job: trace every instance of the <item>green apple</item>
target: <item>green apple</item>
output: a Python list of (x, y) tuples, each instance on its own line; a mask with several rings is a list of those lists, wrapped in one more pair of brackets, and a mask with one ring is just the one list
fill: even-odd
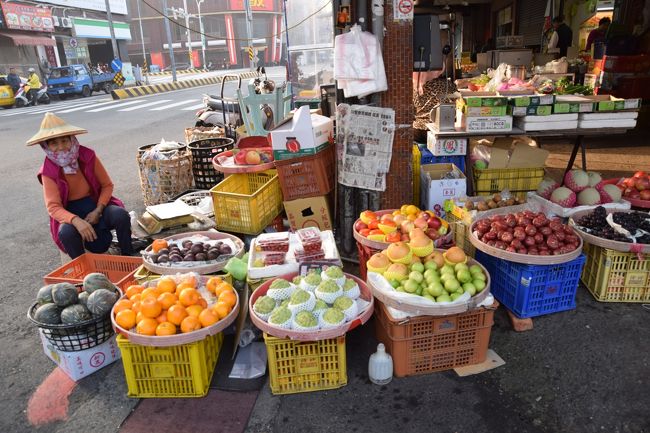
[(440, 281), (444, 284), (447, 280), (451, 279), (455, 279), (455, 277), (453, 274), (445, 273), (440, 276)]
[(437, 272), (434, 270), (428, 269), (426, 270), (425, 270), (423, 274), (425, 279), (429, 278), (431, 276), (437, 276)]
[(468, 270), (468, 268), (466, 264), (464, 263), (458, 263), (454, 266), (454, 270), (457, 272), (461, 270)]
[(453, 279), (447, 279), (449, 280), (445, 281), (444, 286), (445, 290), (449, 293), (452, 293), (456, 291), (460, 288), (460, 284), (457, 280)]
[(486, 286), (486, 282), (480, 279), (475, 279), (472, 283), (475, 287), (477, 291), (477, 292), (481, 292)]
[(452, 301), (454, 301), (460, 297), (461, 295), (462, 297), (462, 293), (456, 292), (455, 292), (450, 295)]
[(465, 292), (467, 292), (471, 295), (469, 296), (473, 296), (475, 295), (477, 291), (476, 288), (473, 283), (467, 282), (468, 283), (464, 283), (462, 286)]
[(472, 281), (472, 277), (471, 273), (467, 270), (460, 270), (458, 271), (457, 272), (457, 280), (462, 283), (466, 283)]
[(432, 301), (432, 302), (436, 302), (436, 299), (434, 297), (427, 293), (426, 293), (422, 295), (423, 297), (428, 299)]
[(437, 297), (436, 298), (436, 302), (451, 302), (452, 299), (451, 298), (448, 294), (444, 294)]
[(434, 282), (440, 282), (440, 277), (437, 275), (432, 275), (428, 276), (425, 276), (425, 281), (428, 283), (426, 284), (430, 284)]
[(405, 292), (405, 289), (401, 286), (397, 287), (394, 289), (398, 292)]
[(404, 290), (409, 293), (415, 293), (418, 287), (418, 282), (410, 279), (406, 281), (406, 283), (404, 285)]
[(423, 290), (422, 286), (419, 286), (416, 291), (415, 294), (419, 295), (420, 296), (424, 295), (423, 294)]
[(410, 272), (408, 278), (418, 283), (418, 284), (421, 283), (424, 279), (423, 275), (420, 273), (415, 271), (411, 271), (413, 272)]
[(473, 279), (476, 280), (481, 280), (485, 282), (487, 279), (487, 277), (482, 272), (480, 273), (477, 272), (477, 273), (472, 274)]
[(444, 288), (440, 282), (436, 282), (436, 283), (429, 284), (426, 289), (426, 292), (430, 294), (431, 296), (436, 297), (441, 296), (444, 292)]
[(441, 268), (440, 272), (441, 274), (446, 273), (451, 273), (452, 275), (455, 274), (454, 269), (451, 265), (445, 265)]
[(473, 274), (480, 273), (484, 273), (479, 265), (473, 265), (469, 267), (470, 272)]
[(413, 271), (421, 273), (423, 273), (425, 269), (424, 265), (421, 263), (417, 263), (417, 262), (412, 264), (410, 270)]
[(437, 266), (436, 263), (432, 260), (430, 261), (429, 261), (424, 264), (424, 268), (427, 270), (437, 270)]
[(400, 286), (400, 282), (398, 280), (392, 279), (388, 281), (393, 288), (396, 288)]

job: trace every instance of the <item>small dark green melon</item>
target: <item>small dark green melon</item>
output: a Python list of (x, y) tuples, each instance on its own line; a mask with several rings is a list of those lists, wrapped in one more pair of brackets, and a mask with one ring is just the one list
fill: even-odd
[(34, 314), (34, 318), (37, 322), (45, 324), (53, 325), (61, 323), (61, 309), (56, 304), (52, 303), (48, 303), (38, 307)]
[(77, 288), (73, 285), (69, 283), (60, 283), (53, 286), (52, 291), (52, 298), (54, 303), (60, 307), (66, 307), (76, 303), (78, 299)]
[(82, 291), (82, 292), (78, 294), (78, 303), (83, 305), (87, 307), (87, 302), (90, 295), (88, 292), (84, 291)]
[(95, 316), (103, 316), (109, 313), (112, 307), (117, 300), (118, 296), (114, 291), (110, 291), (105, 289), (99, 289), (95, 291), (88, 297), (87, 306), (90, 312)]
[(115, 287), (104, 274), (98, 273), (92, 273), (85, 276), (83, 283), (83, 289), (90, 294), (97, 290), (101, 289), (105, 289), (113, 291)]
[(43, 305), (54, 302), (52, 298), (52, 291), (53, 285), (47, 285), (40, 288), (37, 295), (37, 301), (39, 305)]
[(64, 324), (74, 324), (78, 323), (83, 322), (92, 318), (90, 311), (82, 304), (76, 304), (66, 307), (61, 313), (61, 322)]

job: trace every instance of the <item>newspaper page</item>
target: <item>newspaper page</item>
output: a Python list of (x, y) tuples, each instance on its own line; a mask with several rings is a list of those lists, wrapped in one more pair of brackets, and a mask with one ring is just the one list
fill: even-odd
[(394, 109), (359, 105), (338, 104), (337, 109), (337, 131), (339, 179), (339, 183), (347, 186), (376, 191), (386, 191), (386, 173), (388, 173), (391, 160), (395, 126), (395, 114)]

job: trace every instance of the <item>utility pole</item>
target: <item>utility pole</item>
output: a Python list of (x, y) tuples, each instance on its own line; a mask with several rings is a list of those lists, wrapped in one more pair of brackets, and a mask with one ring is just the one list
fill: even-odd
[(169, 21), (167, 17), (168, 11), (167, 4), (167, 0), (162, 0), (163, 4), (163, 9), (165, 16), (164, 20), (165, 22), (165, 27), (169, 50), (172, 69), (172, 74), (173, 82), (177, 82), (176, 72), (176, 68), (174, 54), (173, 50), (171, 33)]
[(202, 53), (203, 68), (206, 69), (207, 65), (206, 64), (206, 59), (205, 55), (206, 49), (206, 40), (205, 35), (204, 28), (201, 15), (201, 4), (202, 4), (204, 0), (196, 0), (197, 7), (198, 11), (198, 16), (201, 35)]
[(140, 7), (140, 0), (136, 0), (138, 16), (140, 29), (140, 34), (142, 46), (143, 64), (143, 74), (145, 78), (145, 83), (149, 85), (148, 77), (147, 73), (144, 71), (144, 67), (147, 63), (143, 32), (143, 28)]
[(113, 24), (112, 16), (110, 8), (110, 0), (105, 0), (105, 3), (107, 18), (109, 25), (113, 54), (114, 57), (121, 58), (115, 35)]
[[(252, 11), (250, 5), (250, 0), (244, 0), (246, 19), (247, 43), (247, 48), (253, 49), (252, 26)], [(250, 69), (253, 70), (255, 66), (249, 57), (250, 63)], [(248, 54), (248, 50), (247, 51)]]
[(187, 0), (183, 0), (184, 9), (183, 14), (184, 14), (186, 31), (187, 39), (188, 51), (189, 61), (190, 67), (194, 67), (192, 52), (191, 42), (190, 19), (190, 14), (187, 5)]

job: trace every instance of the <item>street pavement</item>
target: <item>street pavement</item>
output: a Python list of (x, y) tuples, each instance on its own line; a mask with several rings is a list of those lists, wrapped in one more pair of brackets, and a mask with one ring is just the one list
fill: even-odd
[[(482, 374), (461, 378), (452, 371), (398, 379), (383, 387), (372, 385), (367, 378), (368, 356), (376, 349), (373, 321), (347, 335), (347, 386), (337, 390), (273, 397), (266, 384), (258, 396), (246, 430), (254, 433), (283, 432), (394, 432), (481, 433), (485, 432), (550, 433), (650, 433), (649, 415), (650, 339), (649, 310), (638, 304), (617, 304), (597, 303), (582, 286), (578, 291), (576, 310), (534, 319), (534, 329), (526, 333), (513, 333), (503, 309), (496, 312), (490, 347), (506, 361), (506, 365)], [(72, 124), (86, 128), (90, 132), (79, 137), (81, 143), (95, 149), (115, 182), (115, 195), (123, 199), (128, 209), (143, 210), (136, 160), (137, 147), (165, 140), (183, 140), (183, 129), (194, 124), (194, 113), (203, 93), (218, 93), (215, 85), (114, 102), (104, 95), (53, 102), (50, 106), (0, 111), (0, 181), (0, 244), (4, 255), (0, 263), (0, 301), (4, 309), (0, 319), (0, 346), (3, 359), (0, 365), (0, 389), (4, 390), (0, 405), (0, 432), (116, 432), (139, 401), (128, 398), (120, 360), (69, 388), (51, 374), (55, 365), (45, 357), (34, 325), (25, 317), (45, 274), (60, 266), (60, 255), (49, 237), (46, 214), (36, 173), (45, 156), (38, 147), (25, 147), (24, 142), (37, 131), (44, 111), (53, 111)], [(219, 422), (229, 415), (215, 400), (214, 410), (191, 414), (205, 419), (205, 426), (191, 430), (231, 433)], [(187, 412), (173, 412), (146, 420), (156, 433), (189, 431), (164, 425), (163, 419), (188, 417)], [(42, 397), (49, 397), (49, 405), (42, 404)], [(61, 420), (39, 425), (58, 416)], [(174, 404), (167, 404), (167, 411), (174, 410)]]

